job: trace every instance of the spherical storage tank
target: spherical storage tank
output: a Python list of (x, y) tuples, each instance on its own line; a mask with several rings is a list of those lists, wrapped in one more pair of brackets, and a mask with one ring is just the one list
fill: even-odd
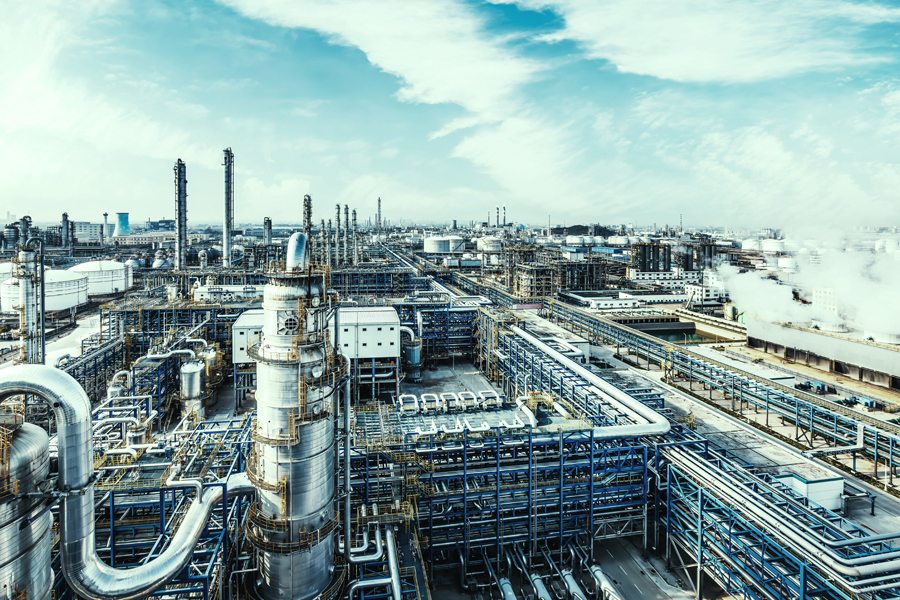
[[(84, 274), (61, 270), (45, 270), (44, 286), (45, 290), (45, 311), (50, 312), (64, 310), (84, 304), (88, 302), (88, 279)], [(11, 312), (14, 306), (20, 304), (20, 296), (19, 279), (11, 278), (0, 283), (0, 306), (4, 312)]]
[(123, 292), (132, 286), (132, 275), (131, 268), (127, 265), (113, 261), (105, 260), (93, 260), (73, 266), (67, 271), (81, 273), (87, 276), (88, 286), (88, 295), (99, 295)]

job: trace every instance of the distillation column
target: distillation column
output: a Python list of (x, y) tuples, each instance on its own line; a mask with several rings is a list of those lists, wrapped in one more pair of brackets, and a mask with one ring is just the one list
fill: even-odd
[(264, 293), (264, 323), (261, 341), (249, 350), (257, 361), (257, 419), (254, 430), (254, 454), (247, 472), (257, 489), (258, 501), (251, 509), (250, 538), (258, 552), (260, 570), (256, 585), (256, 595), (263, 600), (305, 600), (316, 597), (328, 588), (334, 575), (335, 538), (338, 522), (335, 506), (335, 440), (331, 397), (341, 373), (340, 362), (335, 360), (327, 335), (327, 313), (330, 309), (325, 272), (310, 266), (307, 236), (296, 232), (289, 242), (284, 272), (270, 274)]
[(349, 265), (350, 226), (349, 209), (348, 205), (345, 204), (344, 211), (344, 234), (343, 257), (343, 261), (344, 265)]
[(332, 227), (332, 223), (330, 219), (327, 224), (327, 230), (325, 240), (325, 263), (330, 269), (332, 266), (331, 247)]
[(266, 245), (272, 245), (272, 223), (271, 218), (265, 216), (263, 224), (263, 231), (264, 235), (263, 242)]
[(225, 201), (222, 244), (223, 254), (222, 265), (225, 267), (230, 267), (232, 263), (232, 247), (234, 183), (234, 156), (231, 148), (225, 148), (224, 153), (225, 181)]
[(18, 308), (20, 316), (20, 337), (22, 351), (18, 362), (30, 364), (42, 364), (44, 360), (42, 349), (42, 338), (40, 330), (40, 319), (43, 312), (39, 290), (41, 273), (36, 260), (36, 252), (29, 250), (19, 251), (18, 258), (17, 276), (19, 284), (19, 303)]
[(352, 212), (352, 232), (353, 254), (353, 264), (354, 266), (358, 265), (359, 261), (359, 252), (357, 230), (357, 213), (355, 208)]
[(187, 182), (186, 177), (186, 167), (184, 162), (179, 158), (175, 165), (174, 169), (176, 180), (176, 219), (175, 262), (174, 269), (177, 271), (185, 270), (186, 266), (187, 227), (186, 220), (186, 200), (187, 196), (186, 189)]

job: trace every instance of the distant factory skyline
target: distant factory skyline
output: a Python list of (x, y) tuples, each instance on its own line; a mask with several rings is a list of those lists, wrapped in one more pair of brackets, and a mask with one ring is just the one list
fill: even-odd
[(622, 223), (686, 225), (855, 227), (899, 224), (900, 86), (895, 32), (900, 10), (889, 4), (815, 0), (793, 2), (646, 2), (561, 0), (292, 2), (253, 0), (128, 3), (112, 0), (72, 3), (14, 0), (0, 6), (0, 136), (2, 210), (52, 223), (67, 211), (71, 220), (102, 223), (102, 213), (130, 212), (132, 225), (175, 216), (173, 166), (179, 157), (186, 163), (188, 226), (222, 223), (225, 191), (222, 149), (234, 150), (234, 223), (300, 222), (303, 194), (312, 194), (314, 222), (330, 216), (336, 203), (357, 209), (361, 224), (375, 214), (377, 197), (384, 200), (384, 218), (394, 222), (486, 221), (496, 206), (506, 206), (508, 222), (567, 224)]

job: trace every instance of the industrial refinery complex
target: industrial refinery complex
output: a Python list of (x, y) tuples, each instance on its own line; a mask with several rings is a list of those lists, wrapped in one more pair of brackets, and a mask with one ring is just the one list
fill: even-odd
[[(244, 600), (478, 600), (798, 599), (900, 599), (900, 461), (900, 328), (888, 304), (865, 301), (900, 264), (898, 229), (859, 231), (839, 240), (796, 239), (778, 229), (745, 231), (625, 224), (529, 225), (500, 205), (475, 220), (400, 225), (388, 198), (364, 198), (355, 206), (297, 197), (295, 223), (235, 223), (235, 154), (223, 151), (222, 221), (213, 226), (188, 221), (188, 165), (177, 159), (166, 219), (138, 223), (126, 212), (68, 216), (49, 227), (6, 215), (0, 272), (0, 599), (17, 600)], [(858, 283), (843, 282), (834, 264), (848, 264)]]

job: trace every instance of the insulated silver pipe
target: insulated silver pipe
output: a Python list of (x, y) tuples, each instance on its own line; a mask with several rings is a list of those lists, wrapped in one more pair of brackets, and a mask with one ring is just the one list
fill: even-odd
[(517, 600), (510, 580), (504, 577), (499, 577), (491, 565), (490, 560), (483, 547), (481, 552), (488, 571), (491, 577), (500, 589), (503, 600)]
[(600, 600), (621, 600), (621, 597), (612, 583), (599, 566), (599, 565), (590, 565), (589, 570), (596, 582), (599, 588)]
[(518, 327), (512, 326), (511, 330), (522, 337), (558, 362), (608, 395), (613, 404), (638, 420), (645, 420), (646, 423), (595, 428), (594, 433), (595, 440), (621, 439), (648, 436), (664, 435), (670, 431), (671, 427), (668, 419), (594, 374), (577, 363)]
[[(18, 365), (0, 371), (0, 400), (19, 394), (33, 394), (45, 400), (53, 409), (57, 420), (59, 463), (59, 488), (68, 494), (61, 498), (60, 512), (60, 548), (63, 572), (68, 583), (78, 595), (95, 600), (136, 600), (145, 598), (181, 572), (190, 561), (195, 547), (210, 515), (224, 495), (221, 486), (208, 487), (201, 497), (193, 501), (183, 521), (164, 552), (158, 558), (134, 568), (116, 569), (103, 562), (96, 554), (94, 532), (94, 491), (90, 400), (75, 379), (60, 370), (42, 365)], [(39, 565), (34, 568), (49, 568), (49, 565)]]
[(388, 524), (385, 533), (389, 571), (391, 581), (392, 595), (392, 600), (402, 600), (402, 592), (399, 573), (399, 566), (394, 536), (394, 532), (390, 524)]

